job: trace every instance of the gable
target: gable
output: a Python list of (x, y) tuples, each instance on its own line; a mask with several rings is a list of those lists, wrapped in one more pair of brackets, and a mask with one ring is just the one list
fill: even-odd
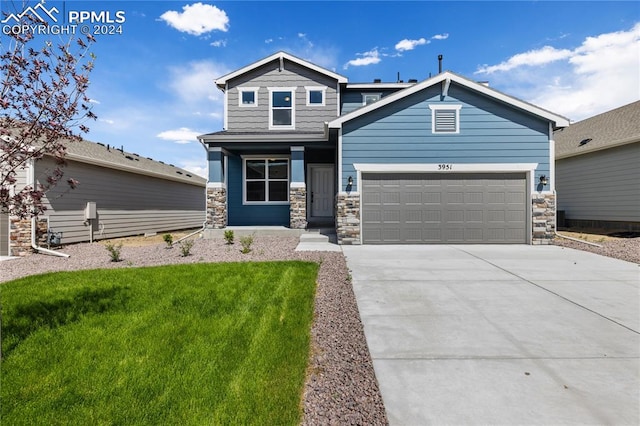
[(501, 103), (511, 108), (520, 110), (525, 113), (533, 115), (552, 123), (555, 128), (567, 127), (570, 124), (568, 119), (513, 97), (507, 95), (483, 85), (449, 72), (445, 72), (405, 89), (388, 96), (375, 103), (356, 110), (344, 115), (329, 123), (329, 128), (339, 128), (345, 123), (363, 115), (365, 115), (424, 90), (431, 88), (438, 91), (443, 100), (447, 97), (449, 89), (452, 84), (456, 84), (476, 93), (480, 95)]

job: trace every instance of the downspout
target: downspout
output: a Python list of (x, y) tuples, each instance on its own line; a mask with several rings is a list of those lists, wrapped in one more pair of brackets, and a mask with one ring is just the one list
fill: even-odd
[(35, 216), (34, 218), (33, 216), (31, 226), (31, 246), (33, 249), (43, 253), (67, 258), (71, 256), (61, 252), (58, 252), (38, 246), (36, 243), (36, 225), (37, 225)]
[(198, 233), (203, 232), (206, 230), (206, 226), (207, 222), (206, 219), (203, 223), (203, 224), (202, 228), (199, 229), (177, 240), (172, 243), (172, 245), (174, 245)]

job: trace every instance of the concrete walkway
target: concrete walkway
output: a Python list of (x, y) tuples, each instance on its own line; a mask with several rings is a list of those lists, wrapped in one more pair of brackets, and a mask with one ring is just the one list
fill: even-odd
[(552, 246), (500, 245), (425, 246), (342, 246), (353, 280), (354, 288), (376, 374), (391, 425), (468, 424), (587, 424), (640, 425), (640, 274), (638, 265), (579, 251)]

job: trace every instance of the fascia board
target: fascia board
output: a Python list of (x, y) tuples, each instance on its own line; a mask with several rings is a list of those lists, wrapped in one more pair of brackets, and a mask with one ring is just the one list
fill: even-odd
[(291, 61), (337, 80), (338, 83), (347, 83), (347, 78), (341, 75), (334, 73), (316, 65), (291, 55), (285, 52), (279, 51), (265, 58), (223, 76), (215, 80), (215, 83), (218, 87), (225, 86), (228, 81), (236, 77), (275, 60), (284, 59)]
[(569, 126), (569, 120), (566, 118), (512, 97), (476, 82), (467, 79), (447, 71), (383, 98), (376, 102), (353, 111), (328, 123), (330, 128), (339, 128), (346, 122), (354, 119), (403, 98), (442, 82), (449, 80), (468, 88), (530, 113), (554, 122), (556, 127), (565, 127)]

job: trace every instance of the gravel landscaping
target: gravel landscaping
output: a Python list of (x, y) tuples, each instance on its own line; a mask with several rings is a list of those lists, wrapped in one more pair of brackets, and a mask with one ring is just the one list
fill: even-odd
[(0, 282), (6, 281), (29, 275), (55, 271), (104, 268), (121, 268), (150, 266), (174, 263), (285, 260), (307, 260), (321, 263), (317, 284), (314, 322), (312, 328), (312, 346), (303, 403), (303, 425), (338, 425), (350, 424), (384, 425), (388, 423), (365, 338), (345, 259), (340, 252), (294, 252), (298, 242), (298, 237), (278, 237), (256, 236), (250, 253), (244, 254), (240, 252), (241, 244), (228, 245), (222, 240), (207, 240), (196, 238), (189, 257), (182, 257), (178, 245), (168, 250), (163, 242), (149, 245), (121, 247), (121, 262), (111, 262), (109, 253), (102, 242), (75, 244), (64, 247), (61, 251), (72, 257), (66, 258), (40, 254), (0, 262)]
[(561, 238), (554, 238), (554, 244), (559, 246), (586, 251), (605, 256), (640, 264), (640, 237), (630, 238), (617, 238), (604, 237), (600, 238), (590, 238), (589, 241), (594, 242), (601, 247), (588, 244), (582, 241), (577, 241)]

